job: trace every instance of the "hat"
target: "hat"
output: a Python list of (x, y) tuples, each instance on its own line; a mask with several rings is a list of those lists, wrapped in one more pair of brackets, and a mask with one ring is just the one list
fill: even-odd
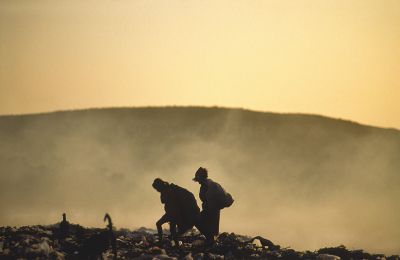
[(193, 179), (193, 181), (198, 181), (203, 179), (207, 179), (208, 177), (208, 172), (206, 168), (201, 167), (196, 171), (195, 176)]

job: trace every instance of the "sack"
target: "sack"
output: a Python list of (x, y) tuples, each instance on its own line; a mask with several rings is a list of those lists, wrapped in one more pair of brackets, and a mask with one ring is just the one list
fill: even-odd
[(232, 196), (223, 189), (221, 185), (215, 182), (210, 179), (208, 179), (208, 189), (207, 194), (209, 206), (212, 208), (222, 209), (228, 207), (229, 207), (233, 204), (234, 200)]
[(229, 193), (225, 193), (225, 202), (223, 206), (225, 207), (223, 208), (227, 207), (229, 207), (233, 204), (234, 200), (231, 194)]

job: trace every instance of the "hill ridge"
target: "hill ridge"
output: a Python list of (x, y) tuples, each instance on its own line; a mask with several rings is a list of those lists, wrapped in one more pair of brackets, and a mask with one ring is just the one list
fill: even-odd
[(341, 118), (332, 117), (319, 114), (307, 113), (283, 112), (262, 111), (244, 108), (229, 107), (215, 106), (131, 106), (133, 107), (125, 106), (127, 107), (122, 106), (120, 107), (101, 107), (85, 108), (75, 109), (57, 110), (53, 111), (32, 113), (18, 114), (8, 114), (0, 115), (0, 120), (3, 118), (13, 118), (36, 116), (44, 116), (49, 115), (70, 113), (89, 112), (111, 111), (138, 110), (148, 110), (171, 109), (190, 109), (209, 110), (222, 110), (242, 112), (249, 113), (255, 113), (267, 115), (285, 116), (292, 117), (304, 117), (319, 118), (325, 120), (334, 120), (355, 125), (380, 129), (392, 131), (400, 133), (400, 129), (393, 127), (384, 127), (362, 123), (353, 120)]

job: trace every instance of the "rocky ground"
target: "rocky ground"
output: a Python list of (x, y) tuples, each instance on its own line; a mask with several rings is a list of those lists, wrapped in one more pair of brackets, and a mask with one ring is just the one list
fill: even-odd
[[(122, 229), (114, 231), (117, 248), (117, 259), (124, 259), (246, 259), (353, 259), (395, 259), (399, 260), (399, 256), (388, 256), (367, 253), (361, 250), (350, 250), (343, 246), (331, 248), (324, 248), (314, 251), (299, 252), (292, 249), (273, 245), (269, 240), (259, 237), (255, 239), (234, 234), (222, 233), (213, 247), (204, 246), (204, 238), (194, 230), (179, 239), (179, 245), (175, 245), (175, 243), (167, 238), (161, 242), (157, 240), (154, 230), (142, 228), (134, 231)], [(78, 225), (71, 225), (67, 237), (60, 237), (58, 225), (50, 226), (27, 226), (18, 228), (12, 227), (0, 227), (0, 259), (73, 259), (88, 258), (81, 255), (85, 241), (96, 234), (105, 231), (101, 229), (85, 228)], [(104, 251), (100, 257), (107, 259), (114, 259), (111, 248)]]

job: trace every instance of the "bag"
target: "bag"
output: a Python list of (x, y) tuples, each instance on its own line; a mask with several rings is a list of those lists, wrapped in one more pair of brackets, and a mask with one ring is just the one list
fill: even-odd
[(225, 209), (225, 207), (229, 207), (233, 204), (234, 200), (231, 194), (229, 193), (225, 193), (225, 202), (223, 206)]
[(231, 194), (227, 193), (222, 187), (221, 185), (209, 179), (208, 182), (208, 188), (207, 195), (209, 203), (209, 204), (213, 204), (215, 208), (222, 209), (228, 207), (229, 207), (233, 204), (234, 200)]

